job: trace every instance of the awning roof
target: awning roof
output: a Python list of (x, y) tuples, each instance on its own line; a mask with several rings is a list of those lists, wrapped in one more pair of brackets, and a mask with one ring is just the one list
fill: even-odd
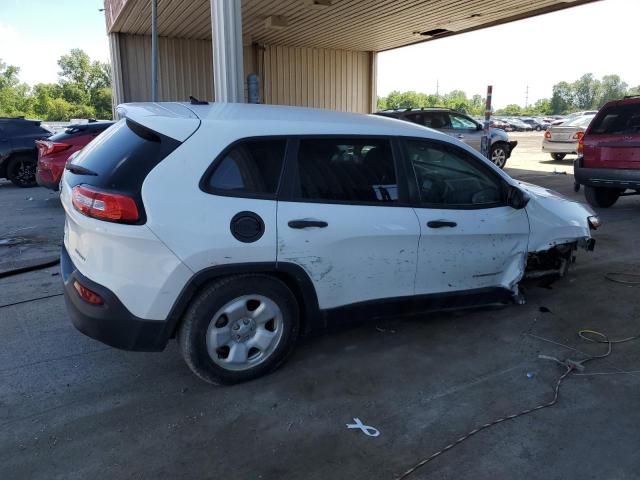
[[(246, 43), (255, 42), (268, 44), (354, 50), (380, 51), (508, 22), (599, 0), (503, 0), (499, 2), (484, 0), (242, 0), (242, 9), (244, 38)], [(160, 36), (205, 39), (211, 39), (210, 0), (158, 0), (158, 27)], [(150, 31), (150, 0), (105, 0), (108, 31), (149, 35)], [(436, 30), (446, 30), (439, 36)]]

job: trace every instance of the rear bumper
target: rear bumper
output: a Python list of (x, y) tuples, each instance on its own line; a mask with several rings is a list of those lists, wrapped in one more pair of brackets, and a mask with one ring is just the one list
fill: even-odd
[(543, 141), (542, 148), (542, 152), (554, 153), (558, 153), (575, 154), (577, 150), (577, 143), (573, 142), (549, 142)]
[(39, 186), (56, 191), (59, 189), (60, 177), (56, 180), (50, 170), (44, 169), (38, 167), (36, 174), (36, 181)]
[[(68, 313), (74, 326), (82, 333), (96, 340), (116, 348), (135, 351), (163, 351), (171, 334), (167, 329), (168, 322), (142, 319), (135, 316), (125, 307), (115, 294), (105, 287), (94, 282), (85, 277), (78, 271), (70, 258), (64, 245), (61, 253), (61, 269), (64, 285), (64, 297)], [(75, 281), (101, 296), (103, 300), (103, 305), (92, 305), (82, 299), (73, 287)]]
[(595, 187), (601, 187), (640, 190), (640, 169), (617, 169), (595, 168), (586, 168), (582, 166), (583, 158), (580, 157), (574, 161), (574, 177), (577, 184)]

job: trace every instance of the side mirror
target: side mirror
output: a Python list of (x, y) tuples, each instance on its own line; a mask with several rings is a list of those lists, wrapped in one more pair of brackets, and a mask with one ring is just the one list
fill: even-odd
[(508, 192), (507, 201), (508, 205), (517, 210), (525, 208), (529, 201), (530, 197), (527, 193), (518, 188), (514, 186), (510, 186)]
[(484, 126), (481, 124), (477, 123), (476, 126), (476, 130), (478, 130), (479, 131), (484, 129)]

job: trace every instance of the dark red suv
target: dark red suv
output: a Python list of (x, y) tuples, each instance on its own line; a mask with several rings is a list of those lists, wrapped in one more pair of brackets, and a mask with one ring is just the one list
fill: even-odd
[(620, 196), (640, 194), (640, 96), (634, 96), (610, 102), (600, 109), (580, 140), (578, 146), (579, 157), (574, 164), (574, 173), (576, 184), (585, 186), (585, 196), (591, 206), (606, 208), (612, 206)]

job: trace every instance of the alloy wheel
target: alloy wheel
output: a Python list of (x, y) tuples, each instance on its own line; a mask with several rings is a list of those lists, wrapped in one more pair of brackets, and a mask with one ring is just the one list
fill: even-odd
[(246, 370), (264, 362), (274, 351), (278, 345), (283, 334), (283, 318), (282, 311), (274, 301), (267, 297), (260, 295), (243, 295), (227, 303), (215, 313), (208, 327), (206, 337), (207, 352), (214, 363), (228, 370), (239, 371)]

